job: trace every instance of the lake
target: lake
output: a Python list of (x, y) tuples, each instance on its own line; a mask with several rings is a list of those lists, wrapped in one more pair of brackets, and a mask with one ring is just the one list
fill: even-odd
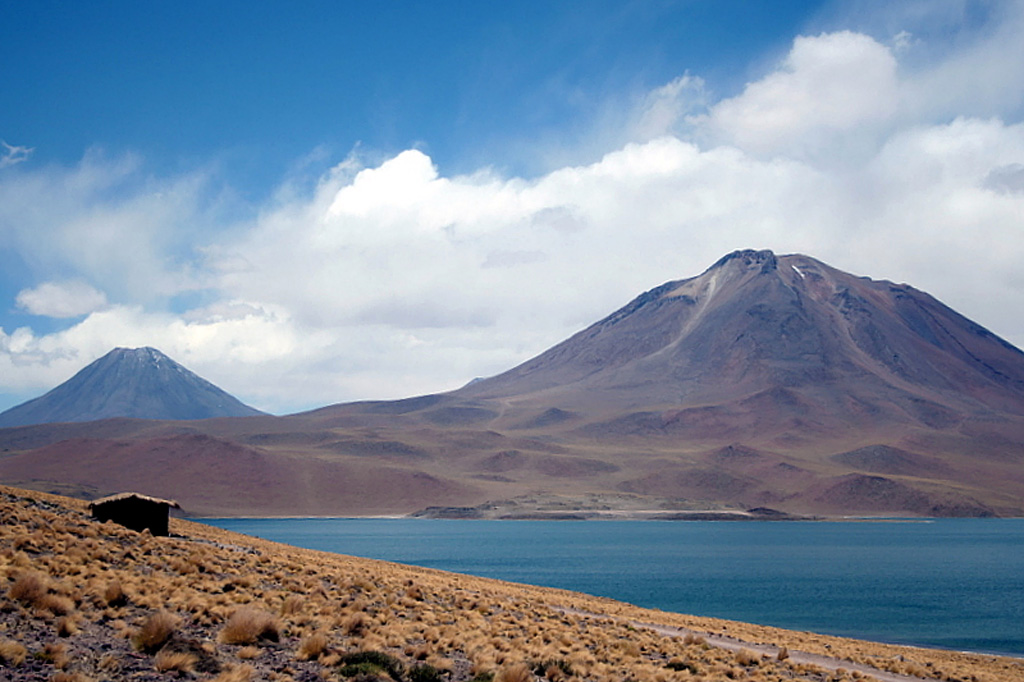
[(1024, 519), (948, 519), (921, 521), (823, 522), (501, 521), (398, 519), (203, 519), (211, 525), (297, 546), (604, 596), (646, 607), (879, 641), (1024, 656)]

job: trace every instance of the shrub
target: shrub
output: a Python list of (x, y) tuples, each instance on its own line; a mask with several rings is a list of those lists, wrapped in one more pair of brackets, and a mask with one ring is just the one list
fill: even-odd
[(219, 639), (222, 643), (246, 645), (254, 644), (261, 640), (278, 641), (280, 637), (280, 624), (274, 616), (262, 610), (250, 607), (242, 607), (233, 613), (219, 635)]
[(402, 678), (403, 666), (397, 659), (385, 653), (378, 651), (362, 651), (345, 655), (341, 657), (339, 674), (344, 677), (354, 677), (360, 675), (376, 675), (383, 672), (397, 682), (400, 682)]
[(407, 675), (409, 682), (443, 682), (444, 678), (442, 672), (433, 666), (428, 664), (421, 664), (413, 667), (408, 671)]
[(152, 614), (145, 620), (140, 628), (132, 634), (132, 643), (138, 650), (151, 655), (156, 652), (167, 643), (179, 625), (179, 620), (174, 614), (161, 610)]
[(739, 665), (746, 666), (754, 665), (760, 662), (759, 656), (754, 652), (748, 649), (744, 648), (736, 652), (735, 656), (735, 660)]
[(789, 657), (789, 652), (787, 647), (783, 646), (779, 650), (776, 657), (778, 661), (786, 661)]

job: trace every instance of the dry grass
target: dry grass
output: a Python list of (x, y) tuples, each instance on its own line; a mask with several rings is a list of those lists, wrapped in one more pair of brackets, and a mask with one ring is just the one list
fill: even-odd
[(255, 669), (249, 665), (239, 665), (228, 670), (222, 673), (212, 680), (212, 682), (250, 682), (255, 674)]
[(27, 655), (27, 650), (23, 645), (16, 641), (10, 640), (0, 640), (0, 662), (5, 666), (17, 666), (24, 662)]
[(529, 666), (524, 663), (517, 663), (501, 668), (494, 677), (494, 682), (533, 682), (533, 675)]
[(104, 604), (110, 607), (122, 607), (126, 605), (128, 601), (127, 596), (120, 581), (115, 579), (108, 582), (104, 589), (102, 597)]
[(13, 583), (8, 590), (8, 597), (12, 600), (27, 606), (36, 607), (47, 594), (49, 581), (47, 577), (37, 571), (27, 571), (17, 575)]
[(155, 653), (171, 638), (180, 623), (180, 619), (172, 613), (162, 610), (152, 614), (145, 619), (142, 624), (132, 635), (132, 642), (137, 649), (145, 653)]
[(190, 673), (195, 669), (197, 658), (194, 654), (187, 652), (176, 652), (163, 649), (157, 653), (154, 659), (154, 667), (159, 672), (167, 672)]
[(233, 613), (219, 635), (219, 641), (226, 644), (245, 645), (254, 644), (262, 640), (276, 642), (280, 639), (280, 623), (273, 615), (265, 611), (251, 607), (243, 607)]
[(297, 659), (304, 661), (318, 658), (328, 650), (329, 642), (328, 636), (323, 632), (317, 632), (301, 640), (296, 656)]
[[(1024, 666), (1011, 659), (897, 647), (660, 612), (580, 595), (290, 548), (172, 519), (173, 538), (157, 538), (89, 520), (72, 501), (32, 494), (37, 502), (27, 506), (0, 486), (0, 579), (7, 587), (0, 599), (0, 680), (48, 680), (57, 672), (100, 680), (182, 678), (203, 682), (337, 680), (355, 652), (395, 666), (404, 682), (697, 682), (848, 682), (865, 677), (853, 667), (863, 662), (937, 682), (1021, 682)], [(800, 650), (843, 658), (844, 673), (792, 662)], [(727, 628), (728, 635), (749, 643), (747, 653), (716, 648), (714, 636)], [(677, 634), (660, 634), (637, 623), (678, 629)]]

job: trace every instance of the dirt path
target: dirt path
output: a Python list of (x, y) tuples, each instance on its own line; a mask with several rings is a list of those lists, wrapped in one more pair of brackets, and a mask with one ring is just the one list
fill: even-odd
[[(781, 648), (770, 644), (754, 643), (727, 636), (700, 631), (632, 620), (626, 620), (631, 626), (650, 630), (666, 636), (675, 637), (684, 637), (689, 634), (701, 638), (710, 646), (736, 652), (745, 649), (761, 656), (777, 657)], [(841, 669), (851, 672), (856, 671), (882, 682), (920, 682), (924, 680), (935, 682), (932, 678), (924, 678), (894, 673), (863, 664), (837, 658), (788, 649), (788, 661), (797, 664), (808, 664), (834, 672)], [(558, 608), (561, 612), (583, 617), (607, 619), (611, 616), (565, 608)]]

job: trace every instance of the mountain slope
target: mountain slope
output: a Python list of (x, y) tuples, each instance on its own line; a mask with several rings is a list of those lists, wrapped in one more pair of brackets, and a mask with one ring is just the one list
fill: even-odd
[(896, 401), (904, 411), (915, 412), (914, 401), (922, 400), (977, 414), (1006, 409), (1019, 413), (1024, 406), (1024, 353), (922, 292), (907, 286), (854, 277), (803, 255), (776, 256), (769, 251), (739, 251), (726, 256), (698, 277), (667, 283), (644, 294), (616, 312), (533, 359), (501, 375), (473, 383), (456, 393), (483, 399), (550, 395), (562, 405), (673, 406), (717, 404), (772, 390), (833, 386), (862, 398)]
[[(160, 466), (137, 466), (141, 492), (176, 499), (191, 513), (252, 513), (253, 499), (273, 500), (273, 513), (329, 515), (407, 513), (426, 506), (456, 508), (434, 513), (475, 516), (597, 516), (626, 513), (635, 516), (767, 508), (797, 514), (877, 514), (963, 516), (1024, 515), (1024, 353), (929, 296), (907, 285), (852, 276), (806, 256), (738, 250), (696, 277), (670, 282), (645, 293), (614, 313), (513, 369), (445, 394), (337, 405), (294, 416), (196, 422), (105, 422), (0, 429), (0, 480), (43, 488), (115, 493), (126, 482), (121, 464), (99, 477), (99, 463), (111, 457), (151, 460)], [(200, 466), (167, 473), (176, 461), (198, 461), (189, 453), (201, 442), (219, 444), (203, 449), (218, 477), (204, 476)], [(225, 503), (225, 481), (242, 489)], [(260, 461), (260, 477), (245, 469), (247, 460)]]
[(261, 412), (244, 404), (229, 394), (183, 367), (156, 349), (147, 347), (134, 349), (117, 348), (87, 366), (70, 379), (42, 396), (0, 413), (0, 427), (63, 422), (82, 422), (119, 417), (182, 420), (260, 415)]

